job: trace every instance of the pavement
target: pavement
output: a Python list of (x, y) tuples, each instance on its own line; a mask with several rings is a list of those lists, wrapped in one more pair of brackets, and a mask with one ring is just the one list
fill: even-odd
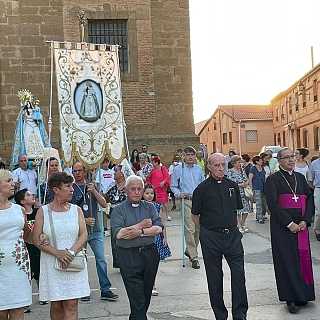
[[(316, 295), (316, 301), (310, 303), (305, 307), (301, 307), (299, 313), (295, 314), (288, 313), (286, 304), (278, 300), (272, 261), (269, 226), (268, 219), (265, 225), (256, 223), (254, 213), (248, 216), (246, 225), (251, 231), (243, 236), (243, 244), (245, 251), (245, 260), (246, 282), (249, 305), (247, 320), (320, 320), (320, 306), (318, 300), (320, 288), (320, 242), (316, 240), (311, 226), (310, 230), (310, 240), (312, 253)], [(173, 256), (160, 263), (156, 283), (159, 296), (153, 297), (148, 312), (148, 320), (192, 320), (215, 319), (210, 305), (205, 272), (200, 245), (199, 247), (200, 255), (199, 260), (201, 268), (197, 270), (191, 268), (191, 263), (185, 258), (185, 268), (182, 262), (181, 213), (178, 209), (170, 212), (173, 221), (166, 222), (167, 228), (168, 242)], [(119, 294), (119, 300), (110, 302), (100, 300), (100, 293), (94, 258), (91, 249), (88, 250), (88, 265), (91, 293), (91, 302), (79, 302), (79, 319), (114, 320), (128, 320), (130, 311), (129, 304), (119, 270), (112, 268), (112, 261), (110, 241), (110, 237), (105, 237), (105, 244), (106, 259), (108, 266), (108, 275), (112, 285), (112, 292)], [(49, 319), (49, 305), (40, 306), (38, 302), (38, 291), (35, 283), (33, 283), (33, 303), (31, 307), (31, 313), (25, 315), (25, 320), (39, 320)], [(231, 294), (229, 269), (224, 259), (223, 263), (224, 277), (224, 291), (225, 303), (229, 311), (229, 319), (232, 319), (231, 312)]]

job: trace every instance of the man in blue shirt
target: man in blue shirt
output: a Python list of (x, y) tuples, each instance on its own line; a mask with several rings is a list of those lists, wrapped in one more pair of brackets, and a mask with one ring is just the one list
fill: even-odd
[[(104, 240), (102, 230), (103, 221), (98, 215), (98, 204), (103, 207), (106, 207), (106, 201), (104, 197), (100, 195), (97, 188), (91, 183), (86, 183), (85, 179), (86, 177), (86, 171), (84, 167), (81, 163), (77, 162), (72, 165), (72, 171), (75, 181), (73, 185), (74, 192), (70, 203), (80, 206), (84, 214), (86, 224), (87, 228), (88, 238), (87, 242), (90, 246), (95, 256), (97, 272), (99, 280), (101, 293), (101, 299), (112, 301), (118, 299), (118, 295), (114, 294), (110, 289), (111, 285), (107, 275), (107, 266), (104, 253)], [(90, 296), (86, 297), (82, 297), (81, 301), (90, 301)]]
[(192, 147), (189, 146), (184, 149), (185, 156), (184, 161), (175, 167), (171, 176), (171, 189), (177, 199), (178, 198), (184, 199), (184, 228), (186, 247), (185, 254), (192, 263), (192, 268), (199, 269), (200, 267), (198, 260), (198, 254), (197, 249), (199, 242), (199, 230), (191, 219), (192, 196), (195, 189), (205, 178), (201, 167), (195, 164), (196, 150)]
[(316, 237), (317, 240), (320, 241), (320, 157), (312, 162), (310, 166), (310, 170), (308, 174), (308, 181), (309, 185), (313, 190), (314, 188), (314, 203), (315, 207), (314, 224), (314, 229)]

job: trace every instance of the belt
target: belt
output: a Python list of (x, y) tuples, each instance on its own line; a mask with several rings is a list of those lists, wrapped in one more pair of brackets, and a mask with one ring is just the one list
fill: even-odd
[(211, 230), (216, 232), (228, 234), (229, 233), (232, 231), (233, 231), (234, 227), (230, 228), (215, 228), (211, 229)]
[(185, 197), (184, 199), (188, 200), (192, 200), (192, 197)]
[(125, 249), (127, 250), (131, 250), (133, 252), (137, 252), (135, 251), (141, 252), (153, 249), (156, 249), (156, 244), (154, 243), (149, 245), (138, 247), (132, 247), (126, 248), (117, 246), (117, 248)]

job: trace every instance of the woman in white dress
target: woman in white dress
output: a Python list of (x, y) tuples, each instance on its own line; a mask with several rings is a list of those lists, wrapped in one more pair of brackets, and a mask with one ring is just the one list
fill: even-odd
[(0, 280), (0, 319), (22, 320), (24, 316), (24, 306), (32, 304), (30, 266), (29, 255), (26, 246), (25, 241), (32, 243), (31, 229), (28, 227), (25, 210), (18, 205), (9, 202), (8, 198), (14, 194), (14, 184), (11, 172), (1, 169), (0, 172)]
[[(87, 234), (83, 212), (78, 206), (67, 203), (71, 200), (73, 192), (73, 178), (64, 172), (59, 172), (51, 175), (48, 181), (48, 184), (54, 198), (51, 203), (40, 208), (37, 214), (33, 234), (33, 239), (37, 239), (42, 232), (49, 236), (50, 244), (46, 246), (39, 245), (38, 248), (42, 251), (40, 263), (40, 278), (39, 299), (42, 301), (50, 301), (50, 316), (51, 320), (58, 320), (63, 319), (74, 320), (78, 319), (78, 298), (89, 295), (90, 291), (88, 277), (87, 267), (85, 262), (85, 269), (79, 272), (71, 272), (67, 270), (70, 263), (78, 252), (81, 251), (87, 239)], [(57, 248), (54, 247), (48, 211), (49, 205), (52, 212), (52, 217), (57, 244)], [(56, 258), (59, 260), (61, 265), (66, 271), (59, 271), (54, 268)]]
[(297, 172), (298, 172), (304, 175), (307, 181), (307, 174), (309, 170), (309, 166), (307, 160), (306, 162), (305, 157), (309, 154), (309, 150), (305, 148), (297, 148), (297, 149), (295, 152), (295, 156), (296, 158), (294, 171)]

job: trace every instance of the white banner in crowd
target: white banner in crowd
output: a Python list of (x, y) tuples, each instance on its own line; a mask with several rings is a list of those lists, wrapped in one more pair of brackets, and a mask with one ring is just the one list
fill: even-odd
[(83, 43), (64, 43), (54, 42), (54, 48), (58, 95), (62, 149), (62, 157), (66, 165), (72, 165), (74, 156), (89, 169), (94, 168), (102, 161), (106, 154), (115, 162), (120, 162), (124, 155), (124, 143), (123, 120), (118, 52), (118, 46), (112, 46), (107, 51), (105, 45), (98, 45)]

